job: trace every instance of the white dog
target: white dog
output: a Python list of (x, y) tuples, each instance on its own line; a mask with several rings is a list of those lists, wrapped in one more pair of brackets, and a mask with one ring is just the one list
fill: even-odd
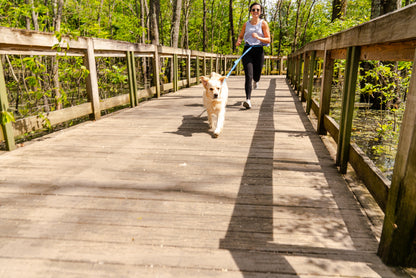
[[(225, 116), (225, 111), (228, 98), (228, 89), (227, 85), (225, 81), (226, 77), (216, 73), (212, 72), (210, 77), (202, 76), (200, 79), (205, 89), (203, 96), (203, 101), (204, 105), (207, 110), (208, 118), (209, 125), (211, 129), (214, 129), (214, 137), (218, 137), (221, 132), (223, 128)], [(213, 118), (214, 114), (216, 118), (216, 122), (213, 122)]]

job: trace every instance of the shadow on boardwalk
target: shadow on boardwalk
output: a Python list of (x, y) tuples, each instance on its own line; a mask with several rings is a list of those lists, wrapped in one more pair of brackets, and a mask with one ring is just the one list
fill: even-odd
[[(262, 103), (256, 128), (251, 145), (233, 212), (225, 238), (220, 241), (220, 248), (229, 250), (244, 277), (265, 277), (297, 277), (314, 274), (320, 276), (331, 277), (339, 275), (350, 275), (356, 277), (394, 277), (388, 268), (383, 265), (374, 252), (368, 251), (378, 245), (377, 240), (373, 237), (363, 239), (362, 234), (371, 235), (371, 230), (364, 217), (356, 206), (354, 212), (349, 208), (354, 199), (345, 182), (339, 174), (324, 145), (311, 124), (295, 94), (291, 90), (291, 99), (295, 104), (296, 110), (302, 121), (305, 131), (299, 132), (275, 129), (275, 119), (276, 79), (271, 79), (266, 94)], [(330, 192), (340, 212), (344, 224), (352, 241), (353, 248), (345, 249), (314, 247), (313, 242), (310, 246), (303, 244), (278, 244), (276, 238), (280, 236), (275, 234), (278, 224), (273, 222), (277, 220), (273, 215), (275, 208), (281, 206), (276, 203), (274, 196), (273, 174), (280, 170), (276, 165), (281, 162), (279, 157), (275, 158), (275, 135), (279, 132), (293, 133), (289, 136), (307, 136), (311, 142), (318, 161), (319, 170), (311, 170), (322, 172), (329, 187)], [(297, 162), (291, 162), (285, 159), (286, 170), (291, 167), (293, 171), (298, 171)], [(330, 202), (323, 198), (311, 207), (319, 206), (323, 207), (328, 206)], [(331, 237), (336, 237), (337, 229), (327, 229), (326, 233)], [(294, 220), (293, 233), (299, 228), (314, 229), (311, 227), (297, 227)], [(262, 169), (255, 168), (261, 159)], [(299, 205), (309, 200), (297, 200)], [(311, 212), (311, 219), (318, 217)], [(304, 213), (299, 210), (298, 214)]]

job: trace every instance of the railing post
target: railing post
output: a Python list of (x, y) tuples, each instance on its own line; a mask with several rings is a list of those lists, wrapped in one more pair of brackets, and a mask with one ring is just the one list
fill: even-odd
[(287, 63), (286, 78), (290, 80), (290, 59), (291, 59), (289, 55), (287, 58), (286, 64)]
[(292, 56), (291, 58), (290, 69), (290, 78), (292, 86), (296, 85), (295, 84), (294, 79), (295, 81), (296, 71), (295, 73), (296, 65), (296, 57)]
[(135, 67), (134, 56), (134, 52), (132, 51), (127, 51), (126, 55), (128, 64), (128, 73), (129, 87), (130, 103), (131, 107), (137, 106), (138, 105), (137, 94), (137, 83)]
[(210, 73), (213, 72), (213, 58), (211, 55), (210, 60)]
[(293, 81), (294, 69), (293, 64), (294, 66), (294, 58), (295, 57), (291, 56), (289, 61), (288, 68), (289, 69), (288, 72), (289, 79), (292, 85), (293, 85)]
[(271, 67), (272, 65), (271, 58), (268, 58), (267, 61), (268, 61), (267, 64), (267, 75), (270, 75), (271, 73)]
[(8, 104), (6, 84), (5, 83), (3, 67), (1, 61), (0, 62), (0, 121), (1, 127), (3, 131), (3, 136), (5, 140), (7, 148), (7, 150), (11, 151), (17, 148), (15, 143), (13, 127), (11, 122), (6, 120), (6, 116), (5, 113), (8, 113), (9, 104)]
[(336, 164), (340, 166), (340, 172), (344, 174), (347, 172), (347, 166), (349, 158), (349, 151), (353, 117), (355, 96), (356, 84), (358, 72), (358, 68), (360, 55), (360, 47), (348, 47), (346, 69), (344, 85), (342, 105), (342, 110), (340, 123), (339, 138), (337, 148), (337, 155)]
[(297, 56), (296, 73), (296, 77), (295, 81), (297, 93), (297, 95), (299, 95), (301, 88), (300, 82), (301, 76), (302, 60), (302, 56), (300, 55)]
[(90, 117), (95, 120), (98, 120), (101, 116), (100, 104), (99, 100), (98, 81), (96, 65), (94, 50), (94, 46), (93, 39), (87, 37), (87, 48), (86, 55), (84, 59), (85, 65), (89, 72), (89, 74), (86, 79), (86, 85), (88, 96), (92, 106), (92, 113)]
[(205, 55), (204, 53), (203, 62), (203, 74), (201, 75), (205, 76), (207, 72), (207, 60)]
[(332, 90), (332, 86), (334, 66), (334, 59), (331, 58), (331, 52), (326, 50), (325, 49), (324, 57), (322, 86), (321, 84), (320, 102), (318, 120), (317, 130), (319, 135), (326, 135), (327, 132), (324, 125), (324, 121), (325, 115), (329, 114), (330, 104), (330, 99)]
[(190, 87), (191, 71), (191, 57), (189, 52), (187, 55), (186, 69), (187, 69), (186, 71), (187, 85), (188, 89)]
[(174, 54), (173, 57), (173, 90), (175, 93), (178, 89), (178, 58), (177, 54)]
[(310, 56), (308, 52), (305, 52), (304, 55), (304, 62), (303, 75), (301, 95), (301, 100), (302, 102), (306, 101), (306, 100), (305, 96), (308, 89), (308, 85), (309, 75), (308, 77), (309, 70)]
[(228, 57), (224, 56), (224, 66), (223, 64), (224, 68), (223, 66), (224, 70), (224, 75), (228, 74), (227, 73), (227, 58)]
[(199, 84), (200, 82), (200, 63), (199, 59), (200, 60), (198, 55), (196, 55), (196, 84)]
[[(160, 77), (160, 66), (159, 49), (157, 45), (154, 45), (155, 49), (153, 56), (153, 71), (155, 84), (155, 88), (156, 92), (155, 93), (157, 98), (159, 98), (161, 94)], [(134, 54), (133, 56), (133, 62), (134, 60)]]
[[(415, 240), (416, 218), (416, 124), (416, 71), (413, 69), (406, 101), (406, 107), (401, 128), (399, 141), (390, 190), (388, 196), (382, 233), (379, 247), (378, 254), (386, 264), (414, 267), (416, 266), (416, 245)], [(416, 65), (416, 50), (413, 64)]]
[(307, 89), (308, 93), (306, 99), (307, 104), (306, 108), (306, 112), (309, 116), (310, 113), (312, 101), (312, 94), (313, 88), (314, 76), (316, 61), (316, 51), (312, 51), (309, 62), (309, 70), (308, 85)]

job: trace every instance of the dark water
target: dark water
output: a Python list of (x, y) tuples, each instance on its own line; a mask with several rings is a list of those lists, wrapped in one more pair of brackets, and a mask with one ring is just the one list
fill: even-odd
[[(356, 102), (353, 121), (351, 140), (359, 146), (363, 151), (375, 164), (388, 179), (391, 180), (397, 149), (400, 130), (405, 104), (400, 109), (392, 110), (377, 110), (369, 109), (367, 104), (359, 103), (359, 94), (357, 94)], [(335, 87), (331, 96), (330, 116), (334, 118), (339, 123), (341, 108), (341, 90)], [(316, 88), (314, 96), (318, 99), (318, 95), (319, 88)]]

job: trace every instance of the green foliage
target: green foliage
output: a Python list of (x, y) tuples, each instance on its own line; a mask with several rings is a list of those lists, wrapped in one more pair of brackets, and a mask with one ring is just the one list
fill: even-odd
[[(274, 40), (270, 49), (273, 53), (286, 54), (292, 52), (292, 43), (294, 39), (297, 14), (298, 14), (298, 46), (348, 28), (368, 20), (370, 13), (370, 0), (349, 0), (346, 17), (330, 23), (332, 0), (301, 0), (299, 11), (296, 0), (267, 1), (265, 7), (265, 16), (270, 26), (271, 34)], [(136, 42), (143, 42), (150, 43), (148, 26), (141, 22), (141, 12), (140, 1), (134, 0), (66, 0), (63, 10), (61, 29), (62, 34), (72, 34), (76, 36), (87, 36)], [(27, 22), (30, 22), (30, 29), (34, 29), (32, 17), (33, 13), (37, 15), (40, 31), (55, 32), (53, 25), (54, 8), (51, 1), (35, 0), (33, 8), (23, 0), (18, 1), (0, 0), (0, 10), (4, 12), (4, 16), (0, 18), (0, 25), (17, 28), (27, 28)], [(229, 0), (206, 0), (206, 18), (207, 28), (206, 37), (207, 43), (205, 47), (206, 51), (228, 54), (241, 52), (232, 45), (229, 17)], [(189, 1), (189, 8), (184, 0), (180, 40), (182, 49), (188, 44), (190, 49), (203, 50), (203, 22), (204, 12), (202, 0)], [(172, 1), (160, 0), (159, 28), (160, 44), (170, 46), (172, 10)], [(233, 0), (232, 14), (233, 12), (234, 38), (238, 36), (243, 24), (249, 19), (248, 7), (252, 1), (244, 0)], [(188, 34), (185, 34), (185, 21), (184, 13), (185, 9), (189, 10)], [(148, 14), (143, 16), (148, 23)], [(61, 34), (58, 33), (56, 38), (60, 39)], [(185, 38), (189, 40), (185, 45)]]
[(6, 111), (0, 111), (1, 113), (1, 124), (4, 125), (10, 122), (14, 122), (15, 120), (13, 113)]

